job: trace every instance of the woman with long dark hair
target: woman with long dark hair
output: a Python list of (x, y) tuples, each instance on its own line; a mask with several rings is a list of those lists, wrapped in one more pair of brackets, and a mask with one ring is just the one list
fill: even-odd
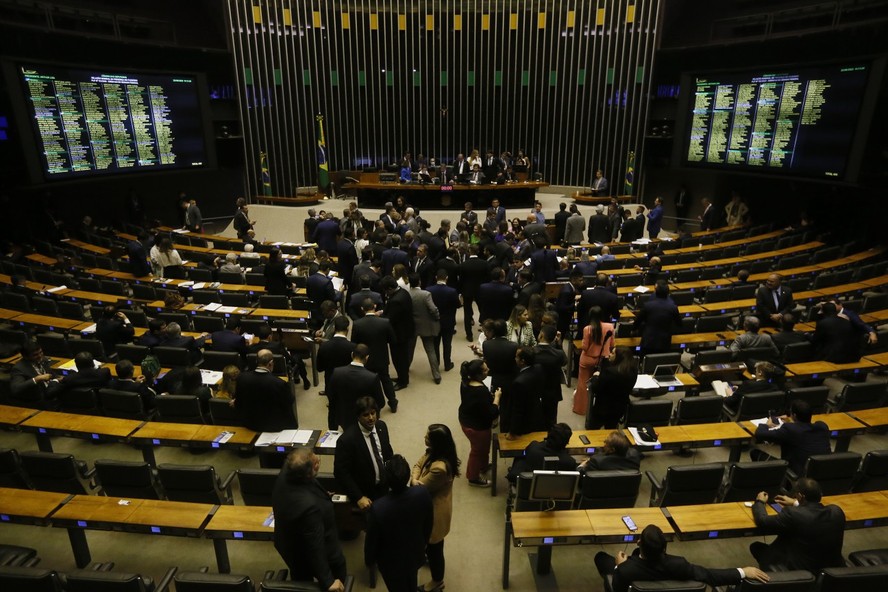
[(596, 394), (593, 402), (589, 421), (586, 426), (587, 429), (616, 429), (621, 418), (625, 414), (629, 401), (630, 395), (636, 382), (638, 373), (638, 362), (631, 348), (620, 347), (615, 349), (610, 353), (609, 363), (591, 377), (591, 391)]
[(592, 306), (589, 311), (588, 323), (583, 330), (582, 346), (579, 359), (579, 374), (573, 402), (573, 412), (580, 415), (586, 415), (588, 404), (587, 382), (593, 373), (609, 355), (613, 346), (614, 324), (603, 322), (604, 315), (600, 306)]
[(459, 422), (463, 431), (470, 443), (470, 451), (466, 468), (466, 476), (470, 485), (481, 487), (488, 487), (491, 483), (480, 476), (489, 468), (490, 462), (491, 433), (494, 421), (498, 418), (500, 411), (499, 405), (502, 392), (499, 388), (492, 394), (484, 382), (488, 375), (488, 367), (481, 358), (462, 362), (460, 372), (462, 380), (460, 387), (461, 402), (458, 411)]
[(281, 249), (273, 248), (269, 254), (269, 258), (264, 270), (266, 294), (275, 295), (283, 295), (288, 296), (291, 294), (292, 282), (286, 274), (286, 264), (283, 260)]
[(438, 592), (444, 588), (445, 561), (444, 556), (444, 539), (450, 529), (452, 510), (452, 487), (454, 478), (460, 475), (459, 469), (460, 463), (450, 429), (445, 424), (432, 424), (428, 428), (425, 438), (426, 452), (413, 467), (411, 484), (426, 486), (432, 497), (434, 520), (432, 531), (426, 549), (426, 553), (431, 573), (431, 580), (417, 589), (426, 592)]

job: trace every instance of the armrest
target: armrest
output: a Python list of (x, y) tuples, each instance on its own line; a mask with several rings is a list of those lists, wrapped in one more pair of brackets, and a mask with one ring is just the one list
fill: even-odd
[(166, 592), (178, 568), (176, 567), (170, 567), (167, 571), (161, 579), (161, 580), (156, 583), (155, 588), (155, 592)]
[(649, 507), (655, 507), (659, 495), (663, 488), (663, 482), (656, 477), (652, 471), (645, 471), (645, 475), (651, 483), (651, 492), (649, 502)]
[(238, 471), (233, 469), (219, 485), (228, 500), (228, 503), (233, 503), (233, 498), (231, 488), (232, 483)]

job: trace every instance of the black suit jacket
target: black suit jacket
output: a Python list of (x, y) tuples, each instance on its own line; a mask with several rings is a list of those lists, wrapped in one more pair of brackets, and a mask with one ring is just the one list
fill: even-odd
[(630, 584), (635, 581), (678, 580), (686, 580), (701, 581), (713, 586), (740, 583), (740, 572), (736, 568), (726, 569), (709, 569), (690, 563), (683, 557), (664, 554), (659, 561), (653, 562), (642, 559), (637, 548), (631, 556), (613, 571), (612, 592), (627, 592)]
[(843, 537), (846, 519), (842, 509), (835, 505), (825, 506), (818, 502), (808, 502), (795, 507), (785, 507), (775, 515), (767, 515), (764, 502), (755, 502), (753, 506), (753, 517), (762, 534), (778, 534), (777, 538), (770, 545), (766, 562), (760, 567), (765, 570), (781, 565), (790, 570), (806, 570), (817, 574), (825, 567), (841, 567), (845, 565), (842, 555)]
[(536, 250), (530, 257), (531, 261), (531, 270), (535, 279), (541, 282), (547, 282), (554, 281), (558, 266), (557, 255), (554, 250), (544, 248)]
[(563, 239), (565, 234), (566, 227), (566, 223), (567, 219), (571, 216), (571, 213), (566, 210), (559, 210), (554, 216), (555, 230), (556, 236), (559, 241)]
[(476, 298), (481, 285), (490, 280), (490, 269), (486, 261), (480, 257), (468, 257), (459, 267), (460, 290), (464, 298), (473, 300)]
[(540, 368), (543, 375), (544, 391), (543, 389), (542, 399), (552, 401), (561, 401), (563, 397), (561, 388), (562, 376), (562, 369), (566, 362), (566, 355), (561, 348), (550, 344), (541, 344), (536, 346), (535, 350), (535, 359)]
[(531, 442), (525, 449), (523, 456), (516, 458), (507, 475), (507, 479), (513, 483), (520, 473), (538, 470), (543, 470), (545, 466), (545, 458), (554, 456), (558, 458), (556, 470), (563, 471), (573, 471), (577, 469), (577, 463), (565, 449), (555, 450), (551, 446), (544, 440)]
[(111, 356), (115, 351), (115, 345), (119, 343), (131, 343), (134, 335), (134, 329), (132, 325), (125, 325), (120, 319), (114, 318), (110, 319), (102, 318), (96, 324), (95, 337), (102, 342), (106, 355)]
[(445, 285), (434, 283), (425, 289), (432, 295), (432, 299), (439, 312), (440, 318), (439, 319), (443, 335), (446, 329), (452, 331), (456, 325), (456, 310), (462, 306), (459, 298), (459, 294), (455, 288)]
[(610, 222), (608, 217), (603, 214), (596, 214), (590, 217), (588, 225), (588, 239), (590, 243), (608, 243), (611, 239)]
[(335, 430), (339, 426), (347, 427), (356, 422), (355, 404), (358, 399), (365, 396), (370, 396), (375, 399), (379, 408), (384, 407), (385, 402), (378, 375), (364, 367), (351, 364), (333, 369), (324, 391), (329, 401), (328, 410), (328, 429)]
[(123, 380), (116, 378), (111, 380), (108, 388), (119, 391), (138, 393), (140, 396), (146, 409), (153, 409), (155, 405), (156, 392), (146, 384), (130, 380)]
[(211, 334), (212, 348), (213, 351), (228, 352), (236, 352), (245, 357), (248, 351), (246, 343), (242, 335), (234, 331), (226, 330), (217, 331)]
[(510, 316), (514, 303), (514, 292), (511, 287), (506, 284), (499, 282), (488, 282), (480, 286), (477, 298), (477, 302), (480, 314), (480, 322), (490, 319), (506, 319)]
[(298, 428), (293, 409), (295, 399), (287, 383), (269, 372), (257, 370), (242, 373), (237, 377), (235, 407), (242, 417), (247, 428), (259, 432), (276, 432), (286, 429), (294, 429)]
[(577, 304), (577, 316), (578, 322), (581, 326), (585, 326), (588, 322), (588, 313), (592, 306), (599, 306), (605, 315), (605, 322), (610, 321), (617, 321), (620, 317), (620, 309), (618, 295), (607, 288), (602, 286), (597, 286), (582, 291), (580, 300)]
[(818, 358), (833, 363), (848, 363), (860, 360), (861, 340), (850, 321), (836, 316), (830, 316), (817, 321), (812, 339), (812, 343), (815, 349)]
[[(38, 384), (32, 381), (38, 374), (33, 365), (25, 360), (21, 360), (13, 366), (11, 373), (11, 379), (10, 388), (12, 396), (20, 401), (31, 401), (36, 405), (45, 399), (54, 397), (54, 390), (58, 387), (58, 383), (47, 382)], [(44, 363), (45, 373), (48, 373), (49, 364)]]
[(671, 338), (673, 331), (681, 327), (681, 318), (678, 308), (670, 298), (660, 298), (655, 296), (645, 303), (636, 318), (636, 329), (641, 335), (641, 350), (644, 354), (668, 352), (671, 347)]
[(756, 312), (763, 324), (773, 324), (767, 316), (775, 314), (782, 314), (793, 311), (794, 301), (792, 291), (787, 285), (780, 285), (780, 294), (778, 298), (779, 306), (775, 306), (773, 291), (765, 285), (761, 285), (756, 292)]
[(320, 273), (312, 273), (306, 280), (306, 295), (311, 301), (311, 310), (319, 312), (321, 303), (326, 300), (335, 301), (335, 290), (331, 279)]
[(334, 337), (322, 343), (318, 348), (316, 361), (318, 370), (324, 372), (325, 380), (325, 384), (329, 381), (333, 370), (336, 368), (350, 364), (352, 352), (354, 351), (355, 344), (347, 338), (334, 336)]
[(805, 465), (809, 456), (817, 454), (827, 454), (831, 452), (830, 441), (830, 432), (828, 427), (822, 420), (813, 423), (791, 422), (786, 422), (777, 429), (771, 430), (764, 424), (757, 427), (755, 434), (757, 440), (781, 444), (781, 458), (788, 461), (791, 470), (800, 476), (804, 474)]
[(701, 216), (700, 229), (704, 231), (709, 230), (713, 228), (716, 222), (715, 218), (716, 214), (716, 208), (711, 204), (704, 211)]
[(351, 340), (355, 344), (366, 344), (369, 349), (368, 369), (378, 372), (383, 372), (387, 373), (390, 360), (388, 345), (396, 339), (389, 319), (373, 315), (367, 315), (357, 320), (353, 324)]
[(346, 562), (339, 543), (333, 503), (328, 494), (316, 479), (300, 483), (290, 483), (287, 478), (288, 470), (285, 464), (276, 482), (272, 495), (275, 522), (274, 533), (274, 546), (290, 569), (292, 579), (304, 580), (316, 577), (322, 590), (328, 589), (335, 579), (346, 580)]
[(95, 389), (107, 387), (111, 380), (111, 374), (109, 368), (99, 368), (95, 369), (87, 369), (82, 371), (70, 373), (64, 378), (60, 382), (56, 393), (60, 393), (68, 389), (81, 388), (90, 388)]
[(388, 570), (418, 569), (425, 560), (425, 548), (433, 527), (433, 503), (427, 487), (409, 487), (401, 493), (390, 493), (373, 502), (369, 514), (365, 542), (365, 565), (378, 564), (384, 579)]
[(625, 456), (614, 454), (597, 453), (589, 457), (586, 466), (586, 471), (603, 470), (601, 471), (622, 470), (640, 470), (640, 457), (638, 452), (635, 448), (630, 448)]
[[(380, 466), (381, 482), (376, 485), (373, 460), (360, 427), (354, 418), (336, 443), (334, 462), (334, 475), (342, 493), (346, 494), (352, 502), (356, 503), (362, 496), (374, 500), (382, 496), (388, 490), (384, 478), (384, 470)], [(389, 431), (385, 422), (379, 419), (375, 425), (379, 441), (381, 455), (384, 461), (390, 460), (394, 453), (390, 442)]]
[(534, 365), (520, 371), (506, 390), (508, 394), (508, 408), (503, 423), (503, 430), (516, 435), (524, 434), (544, 429), (544, 422), (540, 411), (541, 395), (543, 391), (543, 378), (542, 373), (538, 366)]
[(482, 345), (482, 355), (488, 366), (491, 383), (491, 392), (495, 392), (497, 388), (502, 388), (505, 396), (506, 387), (512, 382), (518, 371), (515, 361), (515, 354), (518, 348), (518, 344), (503, 337), (485, 340)]
[(353, 242), (344, 238), (338, 241), (336, 252), (338, 256), (338, 267), (339, 275), (347, 286), (351, 284), (353, 277), (353, 271), (359, 262), (356, 250)]
[(409, 339), (415, 335), (415, 326), (413, 316), (413, 306), (411, 296), (406, 290), (399, 288), (393, 295), (388, 298), (384, 307), (383, 316), (388, 319), (391, 323), (395, 338), (393, 343), (406, 343)]

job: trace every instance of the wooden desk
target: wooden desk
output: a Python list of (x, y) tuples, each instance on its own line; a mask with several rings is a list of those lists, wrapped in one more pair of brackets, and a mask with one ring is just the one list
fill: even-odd
[(342, 186), (344, 191), (356, 193), (358, 200), (364, 207), (382, 204), (387, 201), (393, 201), (396, 195), (409, 195), (408, 200), (422, 208), (452, 207), (462, 209), (462, 204), (467, 201), (472, 201), (477, 208), (485, 208), (494, 199), (499, 199), (506, 208), (515, 208), (532, 207), (536, 191), (550, 184), (542, 182), (519, 182), (500, 185), (488, 184), (480, 185), (458, 184), (443, 187), (437, 184), (429, 184), (366, 182), (346, 183)]
[(881, 408), (864, 410), (849, 412), (848, 414), (865, 425), (871, 428), (883, 428), (888, 425), (888, 408), (883, 407)]
[(60, 239), (70, 245), (95, 254), (106, 256), (110, 254), (111, 250), (107, 248), (95, 245), (76, 239), (67, 239)]
[(756, 298), (750, 298), (748, 299), (743, 299), (712, 303), (704, 303), (702, 306), (707, 312), (717, 314), (724, 314), (727, 312), (741, 311), (751, 309), (756, 305)]
[(101, 441), (123, 442), (145, 422), (141, 421), (49, 411), (42, 411), (19, 424), (22, 431), (35, 433), (39, 450), (46, 452), (53, 452), (50, 436), (59, 436)]
[(0, 488), (0, 522), (40, 525), (48, 525), (50, 516), (67, 500), (71, 498), (70, 494), (10, 488)]
[[(848, 450), (850, 442), (852, 436), (865, 433), (867, 426), (848, 414), (844, 413), (834, 413), (830, 414), (818, 414), (812, 415), (812, 423), (819, 421), (823, 422), (829, 427), (831, 437), (836, 439), (836, 443), (834, 449), (835, 452), (844, 452)], [(743, 428), (754, 435), (758, 427), (750, 421), (746, 421), (741, 424)]]
[(728, 462), (735, 462), (740, 460), (742, 446), (751, 442), (752, 438), (748, 432), (738, 424), (730, 422), (687, 425), (657, 427), (656, 430), (660, 444), (656, 446), (649, 446), (639, 445), (634, 439), (631, 433), (626, 430), (626, 434), (632, 444), (639, 446), (640, 451), (679, 449), (685, 447), (695, 448), (712, 447), (730, 447)]
[(34, 409), (7, 405), (0, 405), (0, 426), (5, 427), (12, 427), (17, 426), (24, 421), (40, 412), (38, 409)]
[(306, 320), (309, 318), (310, 312), (306, 310), (268, 309), (270, 308), (255, 308), (250, 311), (249, 315), (251, 319), (256, 318), (268, 319), (279, 318)]
[[(643, 529), (648, 525), (653, 524), (660, 527), (668, 541), (673, 540), (675, 531), (660, 507), (651, 508), (633, 507), (633, 508), (585, 510), (593, 529), (593, 535), (597, 544), (635, 542)], [(639, 530), (631, 533), (621, 519), (626, 515), (630, 515)]]
[(822, 498), (822, 504), (834, 504), (842, 508), (846, 519), (846, 529), (853, 528), (863, 528), (888, 525), (888, 491), (879, 491), (875, 492), (828, 496)]
[(45, 327), (52, 331), (59, 329), (72, 330), (77, 328), (85, 323), (81, 320), (76, 320), (37, 314), (24, 313), (19, 313), (12, 321), (22, 326), (32, 325), (33, 326)]
[(813, 379), (824, 378), (841, 373), (849, 373), (858, 374), (862, 371), (878, 367), (880, 364), (867, 358), (862, 358), (858, 362), (843, 364), (834, 364), (830, 362), (822, 361), (805, 362), (801, 363), (787, 364), (786, 369), (798, 378), (808, 378)]
[(272, 508), (263, 506), (235, 506), (224, 505), (218, 506), (204, 529), (205, 536), (212, 539), (219, 573), (230, 573), (230, 562), (227, 547), (227, 540), (261, 540), (268, 541), (273, 540), (274, 528), (265, 524), (272, 515)]
[[(522, 435), (513, 440), (507, 439), (505, 433), (493, 433), (493, 461), (491, 465), (491, 496), (497, 496), (497, 486), (498, 464), (499, 459), (513, 458), (523, 456), (524, 451), (531, 442), (544, 440), (548, 433), (540, 431)], [(606, 437), (614, 430), (575, 430), (566, 448), (569, 454), (592, 454), (599, 448), (603, 447)], [(580, 435), (585, 435), (590, 441), (588, 445), (584, 444), (580, 439)]]
[(113, 497), (76, 495), (52, 516), (53, 526), (67, 528), (76, 564), (81, 569), (90, 563), (91, 557), (85, 529), (110, 530), (121, 530), (128, 532), (198, 537), (215, 505), (208, 504), (132, 499), (123, 500)]
[(756, 528), (751, 509), (742, 502), (729, 502), (729, 503), (676, 506), (670, 507), (664, 510), (677, 531), (679, 538), (684, 541), (743, 536), (748, 536), (756, 534)]

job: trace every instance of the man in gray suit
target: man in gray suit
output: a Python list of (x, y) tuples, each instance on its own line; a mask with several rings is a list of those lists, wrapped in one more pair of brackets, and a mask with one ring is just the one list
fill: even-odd
[(571, 216), (565, 221), (565, 233), (563, 239), (566, 245), (573, 245), (581, 243), (583, 239), (586, 226), (586, 222), (584, 217), (580, 215), (576, 204), (572, 204), (570, 207)]
[(435, 383), (440, 385), (441, 379), (438, 357), (435, 348), (435, 340), (441, 331), (439, 310), (434, 304), (431, 293), (420, 288), (420, 278), (418, 274), (412, 272), (408, 277), (410, 285), (409, 293), (412, 301), (415, 330), (409, 348), (411, 366), (417, 337), (421, 339), (429, 362)]

